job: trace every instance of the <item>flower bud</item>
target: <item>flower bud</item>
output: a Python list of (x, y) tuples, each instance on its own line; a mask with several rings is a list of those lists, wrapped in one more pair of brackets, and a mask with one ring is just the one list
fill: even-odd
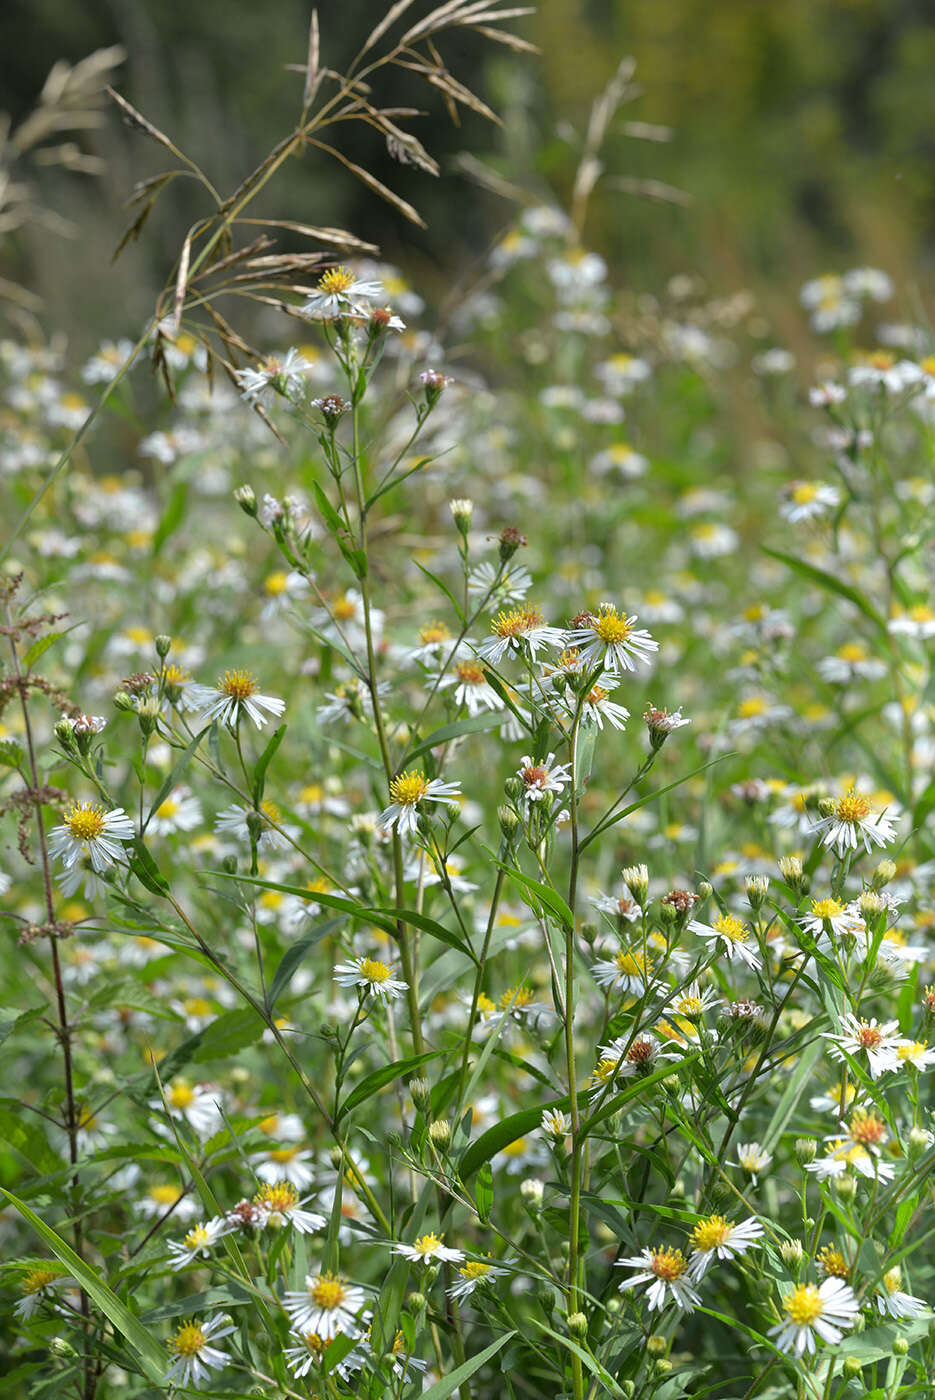
[(665, 1375), (671, 1372), (673, 1365), (672, 1361), (667, 1358), (659, 1358), (654, 1363), (654, 1372), (658, 1375)]
[(854, 1201), (857, 1190), (857, 1180), (850, 1172), (846, 1172), (832, 1180), (832, 1190), (845, 1205)]
[(710, 898), (713, 892), (713, 888), (710, 882), (706, 880), (702, 880), (698, 886), (698, 895), (699, 903), (703, 902)]
[(246, 815), (245, 819), (251, 841), (254, 845), (258, 843), (261, 836), (266, 826), (266, 820), (262, 814), (255, 810), (251, 810)]
[(886, 884), (890, 883), (897, 873), (897, 866), (891, 859), (883, 859), (872, 872), (871, 879), (871, 886), (875, 889), (882, 889)]
[(818, 800), (818, 807), (819, 813), (822, 818), (827, 818), (834, 815), (836, 804), (835, 799), (825, 797)]
[(814, 1139), (808, 1138), (799, 1138), (795, 1140), (794, 1147), (796, 1158), (800, 1165), (804, 1167), (814, 1162), (817, 1154), (817, 1145)]
[(430, 1087), (427, 1081), (421, 1077), (416, 1077), (411, 1080), (408, 1086), (413, 1102), (417, 1109), (424, 1110), (428, 1105), (429, 1101)]
[(748, 901), (753, 910), (757, 911), (764, 905), (769, 885), (769, 878), (764, 875), (755, 875), (745, 878), (745, 890)]
[(858, 1376), (862, 1369), (862, 1363), (859, 1358), (852, 1356), (845, 1356), (843, 1363), (843, 1374), (846, 1379), (852, 1379)]
[(858, 902), (859, 911), (864, 920), (873, 923), (878, 916), (886, 910), (887, 904), (874, 887), (863, 891), (860, 896)]
[(645, 864), (639, 864), (622, 869), (622, 880), (632, 897), (641, 908), (645, 908), (648, 896), (649, 879), (648, 870)]
[[(514, 810), (506, 806), (499, 806), (497, 812), (500, 829), (504, 840), (511, 843), (515, 840), (519, 825), (519, 819)], [(517, 779), (515, 781), (521, 784), (521, 780)]]
[(74, 1348), (67, 1339), (61, 1336), (55, 1336), (48, 1342), (49, 1350), (53, 1356), (63, 1359), (76, 1357), (77, 1353)]
[(420, 379), (425, 392), (427, 408), (431, 409), (435, 406), (445, 389), (455, 381), (451, 378), (431, 368), (421, 373)]
[(466, 538), (470, 529), (474, 506), (473, 501), (468, 498), (454, 498), (449, 501), (448, 505), (456, 527), (461, 535)]
[(933, 1142), (933, 1135), (930, 1131), (914, 1126), (909, 1132), (907, 1140), (907, 1155), (910, 1161), (917, 1159), (930, 1149)]
[(130, 694), (124, 690), (118, 690), (113, 697), (113, 704), (118, 710), (126, 712), (135, 712), (136, 708), (136, 704)]
[(804, 1249), (802, 1243), (797, 1239), (791, 1239), (782, 1242), (779, 1251), (784, 1263), (792, 1270), (799, 1268), (804, 1256)]
[(909, 1348), (909, 1343), (907, 1339), (903, 1337), (896, 1337), (892, 1343), (892, 1352), (895, 1357), (902, 1357), (908, 1354)]
[(421, 1312), (426, 1306), (426, 1296), (420, 1292), (414, 1292), (408, 1295), (407, 1301), (407, 1305), (410, 1311), (417, 1314)]
[(667, 1340), (664, 1337), (656, 1335), (650, 1335), (646, 1340), (646, 1350), (649, 1355), (655, 1358), (662, 1356), (666, 1353), (668, 1346)]
[(451, 1137), (450, 1124), (445, 1120), (434, 1120), (429, 1127), (429, 1135), (432, 1142), (436, 1149), (443, 1151), (448, 1147)]
[(585, 1314), (580, 1312), (576, 1312), (569, 1315), (567, 1319), (567, 1325), (569, 1333), (574, 1336), (582, 1336), (586, 1335), (588, 1328), (588, 1320)]
[(504, 781), (504, 792), (506, 797), (512, 802), (517, 803), (521, 800), (525, 791), (525, 786), (521, 778), (515, 776), (511, 776)]
[(234, 492), (234, 500), (248, 516), (256, 518), (257, 513), (257, 502), (253, 487), (247, 483), (237, 488)]
[(141, 699), (137, 704), (136, 709), (140, 729), (144, 737), (150, 737), (156, 728), (160, 712), (159, 700), (154, 697), (147, 697)]
[(237, 873), (237, 858), (233, 855), (226, 855), (222, 860), (222, 869), (227, 873), (232, 875)]
[(339, 1171), (344, 1171), (345, 1155), (341, 1145), (334, 1144), (330, 1149), (329, 1156), (331, 1164), (334, 1170)]
[(525, 1178), (520, 1185), (520, 1193), (523, 1198), (532, 1209), (536, 1209), (541, 1206), (544, 1193), (544, 1187), (543, 1182), (535, 1178)]
[(155, 637), (154, 644), (157, 654), (161, 659), (165, 659), (171, 648), (172, 642), (171, 637), (165, 634), (160, 634)]
[(55, 725), (53, 731), (56, 738), (64, 749), (70, 751), (75, 748), (75, 741), (72, 722), (65, 718), (61, 718)]
[(520, 547), (528, 546), (528, 538), (514, 527), (507, 526), (501, 532), (499, 538), (499, 557), (502, 564), (509, 561)]
[(666, 709), (662, 709), (649, 705), (643, 716), (652, 750), (656, 752), (661, 748), (672, 731), (692, 722), (682, 717), (681, 707), (670, 714)]

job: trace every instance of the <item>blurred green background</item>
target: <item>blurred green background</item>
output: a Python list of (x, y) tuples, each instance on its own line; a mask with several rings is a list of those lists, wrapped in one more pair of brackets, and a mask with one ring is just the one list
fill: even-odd
[[(373, 240), (433, 297), (439, 297), (511, 220), (511, 203), (481, 189), (456, 168), (456, 153), (467, 148), (514, 183), (567, 204), (590, 104), (626, 54), (634, 56), (644, 95), (620, 113), (604, 151), (608, 174), (664, 181), (692, 195), (690, 206), (662, 203), (600, 188), (590, 207), (584, 240), (607, 255), (618, 283), (657, 291), (674, 272), (701, 274), (712, 294), (753, 287), (788, 340), (796, 339), (796, 288), (815, 272), (867, 262), (887, 268), (902, 286), (916, 286), (932, 261), (935, 196), (935, 5), (925, 0), (542, 0), (535, 14), (515, 27), (542, 48), (539, 57), (517, 55), (469, 36), (442, 49), (454, 73), (490, 98), (506, 120), (501, 130), (472, 115), (456, 130), (439, 103), (416, 128), (443, 168), (439, 181), (391, 161), (376, 134), (354, 131), (347, 150), (420, 207), (429, 230), (415, 230), (337, 167), (311, 155), (291, 163), (265, 202), (265, 213), (346, 227)], [(302, 0), (261, 7), (219, 0), (5, 0), (0, 10), (0, 110), (25, 115), (56, 58), (79, 59), (98, 46), (120, 43), (128, 52), (116, 86), (205, 166), (218, 187), (229, 192), (294, 120), (301, 79), (285, 66), (303, 60), (310, 6)], [(0, 272), (41, 293), (46, 326), (65, 330), (80, 352), (103, 336), (132, 331), (149, 311), (190, 220), (201, 210), (193, 187), (178, 182), (160, 205), (144, 240), (112, 267), (109, 256), (126, 222), (120, 205), (135, 181), (163, 168), (162, 152), (109, 114), (87, 143), (107, 161), (105, 174), (91, 178), (48, 168), (40, 176), (44, 202), (73, 221), (70, 240), (36, 228), (0, 240)], [(321, 0), (323, 62), (341, 68), (386, 7), (382, 0)], [(668, 142), (635, 140), (622, 129), (632, 119), (672, 127)], [(379, 93), (390, 102), (414, 100), (404, 77)]]

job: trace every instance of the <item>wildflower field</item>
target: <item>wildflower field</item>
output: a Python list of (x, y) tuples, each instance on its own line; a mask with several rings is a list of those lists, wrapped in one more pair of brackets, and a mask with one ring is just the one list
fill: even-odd
[[(595, 100), (566, 205), (531, 185), (442, 308), (386, 261), (365, 230), (308, 224), (288, 201), (291, 162), (336, 160), (404, 224), (420, 211), (345, 152), (345, 124), (367, 123), (400, 164), (438, 173), (417, 109), (496, 115), (442, 58), (462, 30), (534, 67), (520, 6), (400, 1), (362, 34), (348, 71), (331, 70), (325, 7), (289, 80), (297, 126), (229, 191), (124, 99), (106, 61), (61, 73), (42, 110), (97, 106), (105, 78), (118, 89), (106, 107), (167, 163), (132, 192), (129, 240), (146, 239), (162, 193), (183, 173), (203, 200), (146, 325), (121, 320), (90, 358), (72, 356), (53, 319), (9, 317), (0, 342), (0, 882), (4, 952), (0, 972), (0, 1396), (146, 1400), (163, 1394), (367, 1399), (886, 1400), (933, 1395), (935, 956), (935, 608), (935, 343), (924, 304), (880, 267), (843, 266), (788, 289), (804, 349), (789, 350), (754, 294), (710, 292), (691, 271), (637, 294), (585, 237), (603, 140), (632, 97), (627, 62)], [(383, 101), (390, 69), (411, 86), (411, 107)]]

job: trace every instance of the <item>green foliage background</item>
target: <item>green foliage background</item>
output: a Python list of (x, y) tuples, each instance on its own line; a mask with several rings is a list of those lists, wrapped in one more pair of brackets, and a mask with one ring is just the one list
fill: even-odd
[[(392, 162), (379, 145), (357, 149), (427, 214), (428, 233), (417, 234), (337, 168), (312, 160), (289, 167), (293, 217), (341, 223), (380, 242), (385, 253), (440, 296), (458, 265), (467, 270), (510, 215), (504, 201), (481, 191), (453, 166), (455, 151), (470, 148), (510, 178), (566, 197), (576, 168), (571, 128), (581, 134), (591, 102), (624, 54), (633, 54), (646, 95), (623, 115), (673, 127), (671, 143), (641, 142), (618, 132), (605, 148), (609, 170), (676, 184), (694, 197), (690, 208), (653, 203), (608, 190), (594, 200), (587, 235), (631, 285), (656, 289), (677, 270), (703, 274), (712, 292), (754, 286), (783, 330), (795, 337), (799, 318), (782, 315), (795, 287), (818, 268), (864, 261), (887, 267), (898, 283), (911, 282), (931, 260), (935, 188), (935, 11), (925, 0), (543, 0), (522, 29), (543, 51), (532, 59), (464, 41), (464, 50), (445, 55), (469, 82), (493, 95), (507, 119), (499, 136), (476, 118), (458, 133), (439, 110), (425, 117), (422, 137), (443, 163), (439, 182)], [(0, 107), (24, 113), (56, 57), (79, 58), (97, 46), (121, 42), (129, 53), (119, 89), (231, 189), (291, 119), (300, 80), (285, 67), (303, 58), (309, 7), (305, 0), (287, 0), (262, 8), (226, 0), (91, 0), (7, 0), (0, 18)], [(162, 241), (149, 237), (145, 254), (131, 249), (113, 271), (107, 260), (123, 222), (118, 205), (133, 181), (157, 168), (158, 153), (112, 119), (92, 140), (110, 167), (97, 182), (48, 171), (45, 197), (74, 221), (76, 233), (63, 258), (59, 239), (43, 233), (2, 252), (3, 270), (38, 288), (49, 301), (48, 324), (66, 329), (81, 347), (135, 324), (151, 304), (161, 252), (168, 259), (193, 211), (180, 185), (159, 210)], [(324, 61), (340, 67), (385, 8), (380, 0), (325, 0), (320, 5)]]

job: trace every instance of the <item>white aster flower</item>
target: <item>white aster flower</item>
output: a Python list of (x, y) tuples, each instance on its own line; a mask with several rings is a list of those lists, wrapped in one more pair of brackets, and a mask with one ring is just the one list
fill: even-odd
[(520, 768), (516, 772), (523, 782), (524, 788), (523, 798), (528, 811), (531, 804), (540, 802), (547, 793), (560, 794), (565, 786), (571, 779), (568, 764), (554, 764), (555, 753), (550, 752), (544, 759), (538, 762), (528, 755), (522, 757)]
[(223, 1370), (230, 1360), (229, 1355), (213, 1346), (212, 1342), (230, 1334), (235, 1330), (233, 1323), (222, 1314), (216, 1314), (204, 1323), (193, 1321), (182, 1324), (167, 1344), (172, 1360), (164, 1378), (164, 1382), (180, 1387), (199, 1387), (203, 1381), (209, 1381), (211, 1370)]
[(691, 1312), (700, 1299), (691, 1282), (688, 1273), (688, 1261), (681, 1250), (668, 1247), (646, 1247), (639, 1254), (616, 1261), (617, 1266), (630, 1268), (637, 1271), (619, 1285), (621, 1292), (646, 1284), (649, 1311), (660, 1310), (672, 1301), (681, 1311)]
[(418, 1237), (412, 1245), (400, 1243), (394, 1245), (391, 1252), (402, 1256), (411, 1262), (426, 1264), (435, 1259), (450, 1262), (459, 1262), (464, 1259), (464, 1251), (444, 1246), (443, 1237), (431, 1232)]
[(459, 806), (460, 786), (459, 782), (447, 783), (437, 779), (428, 780), (421, 771), (409, 770), (395, 777), (390, 784), (390, 805), (381, 813), (378, 823), (381, 829), (390, 830), (395, 827), (401, 836), (414, 834), (417, 828), (418, 808), (423, 801), (437, 802), (455, 806)]
[(758, 1242), (763, 1234), (763, 1227), (754, 1216), (737, 1223), (729, 1222), (723, 1215), (710, 1215), (699, 1220), (693, 1228), (689, 1240), (693, 1251), (688, 1270), (689, 1277), (696, 1282), (702, 1278), (715, 1259), (732, 1259), (739, 1256)]
[(193, 689), (192, 697), (203, 712), (201, 718), (206, 724), (216, 719), (230, 728), (235, 729), (244, 713), (260, 730), (264, 727), (270, 715), (278, 718), (285, 710), (285, 701), (258, 693), (256, 677), (245, 669), (227, 670), (218, 680), (215, 686), (199, 686)]
[(97, 803), (75, 803), (66, 813), (62, 824), (51, 829), (48, 835), (48, 848), (51, 855), (61, 861), (66, 871), (70, 871), (83, 857), (88, 857), (95, 872), (102, 873), (115, 863), (122, 863), (124, 856), (123, 842), (134, 839), (135, 829), (132, 820), (122, 808), (107, 810)]
[(687, 926), (688, 930), (708, 941), (719, 941), (731, 963), (742, 963), (754, 969), (759, 969), (761, 962), (749, 926), (735, 915), (724, 913), (717, 916), (710, 925), (697, 920), (690, 921)]
[(878, 1311), (885, 1316), (901, 1319), (914, 1319), (928, 1314), (930, 1310), (928, 1306), (923, 1300), (902, 1291), (902, 1279), (901, 1270), (898, 1265), (885, 1272), (881, 1281), (882, 1286), (875, 1291), (875, 1300)]
[(285, 1291), (283, 1305), (296, 1331), (315, 1333), (328, 1342), (340, 1332), (356, 1337), (359, 1333), (356, 1323), (365, 1302), (364, 1290), (331, 1273), (306, 1276), (304, 1289)]
[(302, 309), (302, 314), (314, 319), (334, 319), (345, 315), (358, 316), (370, 316), (371, 303), (383, 299), (384, 289), (379, 281), (357, 278), (347, 267), (339, 266), (330, 269), (320, 278), (313, 293), (306, 301)]
[(255, 1175), (262, 1181), (271, 1184), (284, 1180), (290, 1183), (301, 1191), (310, 1186), (314, 1178), (314, 1173), (310, 1164), (314, 1159), (313, 1153), (296, 1146), (270, 1148), (253, 1159)]
[(284, 356), (270, 355), (254, 368), (250, 367), (237, 371), (236, 378), (241, 389), (242, 398), (252, 404), (265, 404), (279, 395), (292, 399), (304, 389), (305, 376), (312, 367), (296, 349), (290, 348)]
[(347, 963), (335, 965), (334, 980), (342, 987), (356, 987), (363, 996), (372, 995), (388, 1001), (397, 999), (407, 989), (408, 984), (394, 976), (391, 968), (381, 960), (365, 957), (358, 957)]
[(191, 1085), (187, 1080), (179, 1078), (164, 1086), (165, 1104), (160, 1100), (152, 1101), (152, 1107), (158, 1110), (167, 1110), (171, 1116), (184, 1119), (200, 1139), (207, 1139), (221, 1126), (222, 1120), (219, 1108), (220, 1090), (215, 1086), (207, 1084)]
[(840, 493), (836, 487), (820, 481), (793, 481), (785, 487), (779, 510), (780, 515), (789, 522), (794, 524), (823, 515), (837, 507), (840, 501)]
[(489, 682), (488, 673), (479, 662), (472, 658), (455, 662), (452, 670), (444, 675), (438, 683), (439, 689), (455, 687), (454, 698), (456, 705), (465, 707), (469, 715), (473, 717), (482, 712), (504, 709), (504, 701)]
[(448, 1297), (459, 1301), (468, 1297), (480, 1286), (497, 1277), (507, 1274), (509, 1270), (485, 1261), (469, 1260), (458, 1268), (459, 1280), (447, 1290)]
[(167, 1246), (172, 1260), (171, 1269), (177, 1270), (195, 1262), (200, 1258), (209, 1258), (212, 1245), (230, 1228), (223, 1217), (215, 1217), (207, 1221), (195, 1226), (187, 1233), (182, 1241), (170, 1241)]
[(832, 1042), (832, 1053), (839, 1059), (843, 1059), (845, 1053), (858, 1058), (865, 1055), (868, 1069), (873, 1080), (899, 1067), (898, 1051), (901, 1039), (897, 1020), (880, 1023), (874, 1018), (864, 1020), (849, 1012), (842, 1015), (839, 1033), (825, 1032), (821, 1035)]
[(759, 1174), (766, 1171), (773, 1159), (772, 1154), (762, 1148), (758, 1142), (740, 1143), (737, 1149), (737, 1161), (729, 1164), (737, 1166), (750, 1176), (752, 1184), (756, 1186)]
[(566, 638), (568, 646), (579, 647), (582, 662), (588, 665), (603, 664), (605, 670), (611, 673), (636, 670), (636, 662), (648, 662), (652, 652), (658, 650), (658, 644), (645, 629), (636, 629), (633, 624), (638, 620), (636, 615), (624, 616), (610, 603), (602, 603), (597, 614), (585, 612), (573, 619)]
[(843, 1333), (854, 1325), (861, 1308), (851, 1287), (836, 1277), (828, 1277), (818, 1286), (806, 1283), (799, 1283), (783, 1297), (782, 1305), (786, 1320), (770, 1329), (769, 1335), (775, 1338), (777, 1347), (784, 1352), (792, 1351), (797, 1356), (816, 1351), (816, 1335), (823, 1341), (836, 1345), (842, 1340)]
[(193, 830), (202, 823), (202, 809), (199, 801), (186, 787), (175, 787), (155, 810), (149, 822), (147, 829), (150, 834), (158, 836), (170, 835), (176, 832)]
[(811, 826), (810, 834), (821, 835), (823, 845), (834, 850), (840, 858), (862, 845), (867, 854), (872, 854), (875, 846), (884, 847), (895, 839), (896, 833), (893, 819), (884, 813), (874, 813), (870, 798), (851, 787), (835, 800), (830, 814)]
[(304, 1203), (299, 1197), (298, 1190), (286, 1178), (273, 1182), (266, 1182), (254, 1197), (253, 1203), (258, 1211), (260, 1228), (280, 1229), (291, 1225), (299, 1234), (309, 1234), (321, 1230), (327, 1222), (324, 1215), (302, 1209)]
[(508, 655), (525, 655), (534, 660), (540, 649), (547, 647), (558, 649), (563, 645), (564, 634), (560, 629), (546, 624), (539, 608), (534, 606), (522, 606), (499, 612), (491, 622), (492, 636), (477, 647), (477, 654), (479, 658), (496, 666)]

